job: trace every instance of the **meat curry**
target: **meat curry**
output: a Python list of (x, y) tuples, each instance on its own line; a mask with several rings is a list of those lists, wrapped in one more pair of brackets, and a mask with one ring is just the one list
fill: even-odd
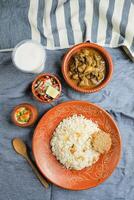
[(106, 63), (102, 55), (96, 50), (92, 48), (86, 48), (82, 49), (73, 56), (70, 63), (68, 74), (70, 78), (77, 86), (89, 89), (89, 88), (93, 88), (100, 84), (104, 79), (105, 78), (106, 70)]

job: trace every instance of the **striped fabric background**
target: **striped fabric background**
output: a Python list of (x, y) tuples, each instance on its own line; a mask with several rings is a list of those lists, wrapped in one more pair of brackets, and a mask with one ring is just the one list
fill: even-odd
[(49, 49), (54, 49), (67, 48), (75, 44), (88, 40), (108, 47), (112, 47), (125, 46), (125, 50), (134, 58), (134, 0), (29, 0), (31, 1), (25, 0), (22, 1), (18, 0), (6, 0), (8, 1), (1, 0), (0, 5), (0, 39), (0, 48), (3, 49), (8, 48), (12, 48), (20, 41), (24, 39), (32, 38), (32, 39), (42, 43), (46, 47)]

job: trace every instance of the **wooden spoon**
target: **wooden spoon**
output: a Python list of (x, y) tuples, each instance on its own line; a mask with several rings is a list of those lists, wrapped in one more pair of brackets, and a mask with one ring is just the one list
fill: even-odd
[(48, 183), (47, 182), (42, 176), (32, 162), (29, 157), (27, 153), (27, 148), (24, 142), (19, 138), (14, 138), (12, 142), (13, 146), (15, 151), (26, 159), (32, 168), (37, 177), (43, 185), (47, 188), (49, 187)]

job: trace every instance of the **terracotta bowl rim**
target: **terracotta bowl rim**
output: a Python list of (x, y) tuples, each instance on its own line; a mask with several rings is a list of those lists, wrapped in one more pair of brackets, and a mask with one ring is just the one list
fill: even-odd
[[(37, 75), (33, 81), (32, 84), (32, 93), (36, 100), (37, 100), (42, 103), (50, 103), (56, 100), (60, 97), (62, 89), (61, 83), (60, 82), (56, 75), (49, 73), (42, 73), (38, 75)], [(57, 97), (53, 99), (48, 102), (48, 101), (41, 100), (36, 94), (34, 89), (34, 85), (36, 81), (42, 77), (44, 76), (54, 77), (52, 78), (56, 79), (57, 83), (58, 81), (59, 89), (60, 89), (59, 92), (60, 92), (57, 96)]]
[[(111, 80), (114, 68), (111, 55), (109, 53), (105, 48), (95, 43), (86, 42), (84, 43), (80, 43), (74, 46), (68, 50), (63, 59), (62, 64), (62, 73), (65, 80), (68, 84), (71, 87), (78, 92), (85, 93), (92, 93), (97, 92), (104, 88), (110, 81)], [(66, 71), (68, 62), (72, 56), (73, 52), (76, 50), (80, 50), (82, 48), (86, 48), (84, 47), (88, 47), (96, 49), (103, 55), (104, 55), (105, 59), (106, 60), (108, 64), (107, 66), (108, 70), (108, 74), (107, 75), (101, 84), (97, 86), (94, 88), (88, 89), (84, 89), (77, 86), (73, 84), (73, 83), (69, 78)]]
[[(38, 111), (36, 107), (32, 104), (24, 102), (25, 103), (21, 103), (15, 106), (12, 111), (11, 115), (11, 119), (14, 124), (20, 127), (26, 127), (30, 126), (34, 124), (38, 117)], [(23, 124), (18, 123), (15, 118), (15, 111), (19, 108), (23, 106), (26, 107), (29, 109), (30, 109), (32, 117), (31, 115), (31, 118), (27, 123)]]

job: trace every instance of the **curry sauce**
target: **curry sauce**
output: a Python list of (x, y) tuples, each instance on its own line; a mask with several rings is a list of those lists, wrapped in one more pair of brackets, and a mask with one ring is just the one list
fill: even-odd
[(78, 86), (86, 89), (93, 88), (94, 88), (100, 84), (104, 80), (106, 73), (106, 62), (102, 55), (96, 50), (92, 48), (84, 48), (82, 49), (74, 55), (70, 62), (69, 71), (68, 69), (68, 74), (71, 80)]

